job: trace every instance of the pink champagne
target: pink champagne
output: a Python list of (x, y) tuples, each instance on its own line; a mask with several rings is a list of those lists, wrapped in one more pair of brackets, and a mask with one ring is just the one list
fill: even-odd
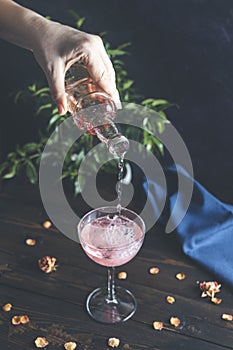
[(144, 233), (138, 225), (133, 221), (121, 215), (115, 215), (111, 217), (109, 215), (93, 220), (83, 227), (80, 237), (80, 242), (85, 252), (92, 260), (101, 265), (115, 267), (126, 263), (132, 259), (137, 253), (143, 244)]
[(111, 153), (115, 156), (120, 157), (124, 155), (129, 149), (129, 142), (127, 138), (120, 133), (117, 126), (114, 121), (116, 117), (117, 111), (115, 104), (111, 99), (93, 80), (90, 76), (88, 71), (85, 65), (79, 63), (75, 63), (67, 70), (65, 77), (66, 92), (67, 96), (68, 110), (72, 115), (75, 125), (81, 130), (83, 130), (88, 133), (97, 136), (101, 142), (105, 144), (110, 153)]

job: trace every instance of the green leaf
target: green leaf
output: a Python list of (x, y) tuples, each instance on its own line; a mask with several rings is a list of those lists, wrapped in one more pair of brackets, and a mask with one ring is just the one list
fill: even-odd
[(157, 126), (159, 134), (162, 134), (164, 132), (165, 128), (165, 124), (163, 122), (159, 121), (157, 121)]
[(122, 49), (131, 45), (131, 42), (127, 42), (125, 43), (124, 43), (118, 46), (118, 49)]
[(122, 89), (125, 90), (129, 89), (134, 83), (134, 81), (132, 80), (127, 80), (127, 81), (123, 83), (123, 85)]
[(4, 162), (0, 164), (0, 176), (4, 171), (5, 170), (6, 170), (8, 166), (8, 163), (6, 162)]
[(31, 154), (38, 151), (39, 145), (36, 143), (31, 142), (33, 143), (28, 143), (23, 146), (23, 152), (24, 150), (27, 154)]
[(28, 89), (29, 91), (34, 92), (36, 91), (36, 84), (35, 83), (31, 85), (28, 87)]
[(17, 157), (17, 154), (14, 152), (10, 152), (7, 156), (7, 160), (13, 162), (11, 161), (15, 161)]
[(156, 145), (159, 150), (161, 155), (164, 155), (164, 147), (161, 141), (159, 141), (155, 136), (153, 139), (154, 144)]
[(55, 123), (61, 118), (60, 114), (57, 114), (53, 115), (53, 116), (49, 121), (49, 126), (51, 126)]
[(26, 167), (26, 175), (30, 182), (33, 184), (37, 183), (38, 177), (37, 171), (34, 165), (31, 161), (27, 160)]
[(158, 111), (158, 113), (164, 120), (165, 122), (166, 116), (166, 115), (164, 111), (163, 110), (159, 110), (161, 111)]
[(114, 56), (122, 56), (128, 54), (126, 51), (119, 49), (108, 49), (107, 52), (109, 55)]
[(44, 87), (40, 89), (35, 91), (33, 95), (36, 96), (40, 95), (44, 95), (44, 94), (48, 95), (50, 91), (48, 87)]
[(79, 18), (76, 22), (77, 29), (78, 28), (80, 28), (83, 24), (85, 20), (85, 17), (81, 17), (83, 18)]
[[(158, 99), (148, 98), (150, 99), (143, 100), (141, 103), (142, 105), (146, 107), (151, 108), (158, 112), (163, 111), (167, 109), (175, 106), (178, 107), (178, 105), (174, 103), (171, 103), (166, 100), (162, 99)], [(166, 119), (165, 113), (162, 114), (161, 112), (161, 116), (165, 117), (164, 119)]]
[(17, 104), (21, 98), (23, 95), (24, 97), (25, 92), (21, 90), (17, 92), (14, 97), (14, 103)]
[(80, 17), (78, 13), (75, 11), (71, 9), (72, 10), (69, 10), (70, 13), (75, 20), (79, 20)]
[(16, 151), (21, 157), (25, 157), (26, 154), (24, 150), (23, 149), (18, 146), (20, 145), (16, 145)]
[(85, 177), (82, 175), (80, 175), (75, 179), (74, 184), (74, 192), (75, 196), (82, 192), (83, 189), (85, 184)]
[(39, 115), (41, 112), (42, 111), (45, 109), (49, 109), (52, 108), (52, 103), (47, 103), (49, 104), (42, 105), (37, 109), (36, 114), (37, 115)]
[(77, 156), (77, 158), (75, 162), (78, 166), (85, 157), (85, 153), (83, 149), (82, 149)]
[(168, 101), (164, 99), (159, 99), (149, 98), (144, 100), (140, 103), (143, 105), (147, 105), (150, 104), (154, 106), (161, 105), (163, 105), (169, 103)]
[(10, 168), (8, 173), (7, 173), (1, 178), (5, 179), (9, 179), (13, 178), (16, 174), (18, 162), (15, 162)]
[(120, 67), (120, 66), (124, 65), (124, 62), (123, 61), (118, 59), (114, 59), (113, 62), (115, 66), (116, 64), (119, 69)]

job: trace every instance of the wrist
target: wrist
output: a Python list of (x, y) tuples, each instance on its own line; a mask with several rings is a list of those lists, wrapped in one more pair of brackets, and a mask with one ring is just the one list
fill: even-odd
[(13, 1), (7, 0), (0, 0), (0, 5), (1, 9), (0, 14), (0, 36), (1, 38), (19, 46), (29, 50), (33, 49), (35, 39), (37, 41), (38, 35), (39, 37), (38, 29), (42, 28), (44, 23), (48, 20), (31, 10), (21, 6)]

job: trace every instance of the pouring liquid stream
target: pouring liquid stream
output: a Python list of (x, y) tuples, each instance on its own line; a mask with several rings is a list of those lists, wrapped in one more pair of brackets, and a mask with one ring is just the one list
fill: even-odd
[(118, 167), (118, 176), (117, 189), (116, 187), (117, 193), (117, 210), (119, 216), (121, 214), (122, 202), (122, 183), (124, 171), (124, 154), (119, 158)]

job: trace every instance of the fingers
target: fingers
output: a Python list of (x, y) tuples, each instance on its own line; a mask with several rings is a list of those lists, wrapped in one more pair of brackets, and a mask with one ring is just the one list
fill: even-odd
[(95, 64), (88, 64), (87, 68), (90, 75), (93, 79), (97, 85), (99, 85), (101, 89), (105, 91), (115, 103), (117, 107), (121, 107), (120, 99), (119, 94), (116, 88), (115, 83), (115, 78), (114, 71), (109, 72), (108, 68), (105, 67), (104, 63), (100, 61), (101, 62), (95, 62)]
[(67, 111), (67, 102), (65, 90), (64, 75), (65, 75), (64, 70), (64, 61), (61, 59), (56, 59), (53, 63), (52, 67), (46, 72), (46, 75), (52, 96), (57, 105), (59, 114), (64, 115)]
[(115, 103), (117, 108), (121, 108), (121, 103), (115, 80), (115, 72), (111, 61), (109, 58), (105, 49), (101, 38), (95, 35), (89, 34), (72, 29), (68, 27), (63, 27), (63, 35), (57, 39), (57, 33), (53, 41), (54, 47), (47, 49), (46, 55), (40, 55), (42, 53), (34, 52), (35, 56), (45, 72), (52, 96), (56, 103), (60, 114), (62, 115), (67, 112), (67, 100), (65, 90), (65, 71), (74, 61), (81, 60), (86, 65), (89, 73), (95, 82), (99, 85), (101, 89), (105, 91)]
[(115, 72), (111, 61), (107, 54), (103, 44), (102, 39), (97, 36), (94, 36), (96, 41), (95, 46), (89, 54), (89, 58), (87, 68), (89, 73), (93, 79), (112, 99), (116, 103), (117, 108), (121, 108), (121, 104), (118, 89), (117, 91), (116, 85)]

